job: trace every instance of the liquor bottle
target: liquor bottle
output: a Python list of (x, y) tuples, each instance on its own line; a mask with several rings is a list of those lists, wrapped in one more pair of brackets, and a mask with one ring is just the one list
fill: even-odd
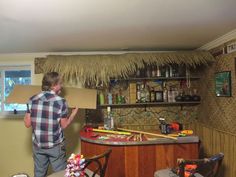
[(169, 77), (173, 77), (173, 69), (171, 65), (169, 67)]
[(173, 91), (171, 86), (168, 91), (168, 102), (174, 102), (173, 99), (174, 101), (173, 95)]
[(160, 69), (160, 76), (162, 77), (166, 77), (166, 67), (165, 66), (161, 66)]
[(107, 107), (110, 109), (107, 110), (108, 118), (110, 121), (109, 120), (110, 124), (110, 128), (109, 126), (110, 130), (113, 130), (114, 128), (114, 120), (113, 115), (111, 109), (111, 107)]
[(136, 96), (137, 99), (136, 102), (139, 103), (141, 102), (141, 92), (140, 85), (141, 84), (137, 83), (137, 87), (136, 92), (137, 95)]
[(151, 102), (155, 102), (155, 92), (153, 86), (150, 91), (150, 100)]
[(176, 99), (174, 98), (178, 97), (179, 93), (177, 88), (175, 86), (172, 90), (172, 102), (176, 102)]
[(142, 103), (146, 102), (146, 95), (144, 87), (145, 89), (145, 83), (142, 83), (140, 89), (140, 98), (141, 96), (140, 100)]
[(100, 105), (106, 104), (105, 103), (105, 99), (104, 95), (102, 91), (100, 91), (99, 96), (99, 101)]
[(108, 130), (110, 130), (114, 129), (114, 123), (113, 116), (111, 111), (111, 107), (107, 107), (107, 115), (104, 119), (104, 128)]
[(160, 68), (161, 67), (157, 66), (156, 75), (157, 77), (161, 77), (161, 73)]
[(151, 68), (148, 64), (146, 67), (146, 77), (150, 78), (152, 74)]
[(145, 87), (144, 91), (145, 89), (145, 96), (146, 94), (145, 98), (145, 102), (150, 102), (150, 90), (148, 85), (146, 83)]
[(169, 77), (170, 75), (169, 70), (169, 66), (166, 66), (165, 69), (165, 77)]
[(168, 102), (169, 101), (168, 98), (168, 90), (166, 86), (166, 82), (163, 82), (163, 100), (164, 102)]
[(112, 104), (113, 102), (112, 94), (110, 90), (107, 94), (107, 101), (108, 99), (107, 103), (109, 104)]
[(122, 100), (122, 90), (120, 88), (117, 98), (117, 104), (122, 104), (123, 103)]
[(179, 77), (179, 73), (178, 68), (179, 66), (177, 64), (173, 64), (175, 65), (172, 65), (172, 77)]
[(150, 76), (155, 77), (156, 77), (156, 72), (157, 70), (155, 65), (153, 65), (152, 68), (152, 73), (151, 71), (152, 75)]
[(141, 72), (139, 68), (137, 68), (136, 71), (136, 77), (139, 78), (141, 74)]

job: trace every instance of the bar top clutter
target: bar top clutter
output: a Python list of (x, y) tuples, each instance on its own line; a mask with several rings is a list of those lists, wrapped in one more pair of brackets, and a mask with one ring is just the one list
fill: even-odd
[(145, 145), (164, 144), (175, 144), (194, 143), (199, 143), (199, 137), (194, 135), (182, 137), (177, 137), (176, 140), (174, 139), (158, 137), (146, 136), (135, 134), (113, 134), (101, 132), (85, 131), (85, 129), (84, 129), (80, 131), (80, 136), (81, 140), (86, 142), (104, 145), (113, 145), (117, 146), (122, 145)]

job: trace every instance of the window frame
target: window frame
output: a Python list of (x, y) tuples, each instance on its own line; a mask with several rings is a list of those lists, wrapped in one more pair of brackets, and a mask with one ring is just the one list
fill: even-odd
[(25, 114), (25, 111), (17, 111), (17, 114), (14, 113), (14, 111), (6, 111), (4, 110), (5, 94), (4, 96), (5, 88), (5, 71), (9, 71), (26, 70), (30, 70), (31, 76), (30, 74), (31, 83), (29, 84), (32, 84), (32, 66), (29, 64), (25, 64), (23, 65), (0, 65), (0, 75), (1, 75), (0, 79), (0, 83), (2, 87), (1, 92), (1, 105), (0, 118), (12, 118), (23, 117), (21, 116)]

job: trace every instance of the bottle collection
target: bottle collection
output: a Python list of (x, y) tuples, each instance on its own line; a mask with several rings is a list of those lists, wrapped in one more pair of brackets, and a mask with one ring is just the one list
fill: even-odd
[(186, 68), (187, 67), (180, 65), (173, 64), (169, 65), (159, 65), (161, 66), (153, 65), (145, 65), (145, 67), (143, 68), (137, 68), (135, 73), (133, 73), (132, 77), (140, 78), (145, 77), (149, 78), (154, 77), (180, 77), (185, 76)]
[(128, 100), (127, 96), (126, 96), (122, 93), (121, 88), (119, 91), (113, 92), (110, 91), (108, 92), (101, 90), (98, 91), (98, 102), (100, 105), (109, 104), (107, 105), (118, 104), (123, 104), (128, 103), (127, 98)]
[(111, 91), (107, 93), (107, 92), (100, 91), (98, 96), (98, 100), (100, 105), (109, 104), (107, 105), (120, 104), (130, 104), (141, 103), (162, 102), (170, 102), (168, 103), (177, 102), (189, 102), (200, 101), (201, 99), (197, 92), (197, 89), (188, 89), (186, 85), (186, 81), (184, 80), (180, 80), (178, 85), (174, 84), (176, 85), (166, 84), (169, 82), (165, 81), (161, 81), (157, 83), (153, 84), (155, 82), (145, 82), (147, 81), (133, 82), (129, 83), (128, 89), (127, 90), (123, 92), (120, 89), (117, 93), (111, 92)]
[[(185, 102), (200, 101), (201, 97), (197, 93), (197, 89), (190, 89), (190, 72), (185, 66), (179, 65), (151, 66), (147, 65), (143, 68), (135, 70), (137, 71), (129, 78), (138, 78), (138, 80), (132, 80), (127, 79), (116, 83), (116, 85), (110, 86), (108, 90), (100, 90), (98, 93), (98, 102), (100, 105), (109, 104), (107, 105), (120, 104), (133, 104), (140, 103), (163, 102), (170, 102), (168, 103), (177, 102)], [(173, 80), (168, 80), (164, 79), (170, 77), (183, 77), (183, 79)], [(125, 89), (119, 86), (122, 82), (126, 82), (126, 87)]]
[[(166, 81), (163, 81), (162, 84), (161, 88), (152, 87), (148, 85), (148, 81), (147, 83), (143, 82), (131, 83), (130, 86), (130, 93), (136, 92), (136, 98), (134, 94), (130, 94), (130, 103), (140, 103), (159, 102), (167, 102), (172, 103), (170, 102), (193, 101), (200, 101), (200, 99), (201, 99), (199, 95), (197, 95), (197, 90), (193, 88), (194, 93), (193, 95), (191, 91), (187, 91), (190, 89), (182, 89), (181, 87), (171, 86), (172, 85), (168, 86), (167, 85)], [(136, 83), (136, 91), (134, 90), (133, 92), (132, 88)], [(182, 84), (183, 80), (179, 82)]]

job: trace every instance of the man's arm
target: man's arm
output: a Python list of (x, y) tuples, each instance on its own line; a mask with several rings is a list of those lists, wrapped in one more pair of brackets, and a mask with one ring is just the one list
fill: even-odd
[(24, 121), (25, 127), (30, 128), (31, 126), (31, 118), (30, 113), (26, 113), (24, 119)]
[(64, 129), (69, 126), (75, 117), (76, 113), (77, 115), (78, 109), (79, 108), (74, 108), (71, 113), (69, 117), (67, 118), (61, 118), (60, 123), (61, 127)]

